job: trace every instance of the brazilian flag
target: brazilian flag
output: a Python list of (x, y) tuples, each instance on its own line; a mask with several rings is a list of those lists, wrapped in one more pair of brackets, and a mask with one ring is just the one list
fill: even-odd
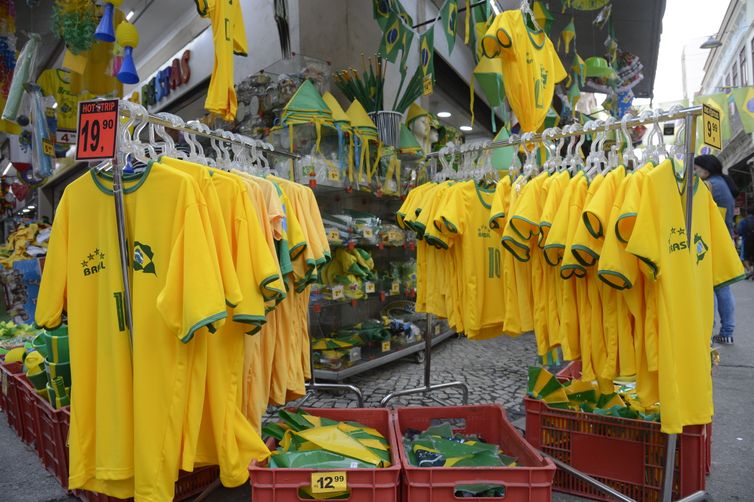
[(434, 80), (434, 66), (433, 62), (434, 44), (434, 25), (423, 33), (420, 38), (420, 66), (424, 76), (431, 75)]
[(404, 24), (401, 25), (402, 31), (402, 52), (400, 70), (402, 75), (404, 74), (406, 66), (408, 55), (411, 49), (412, 44), (414, 36), (413, 30), (409, 28)]
[(391, 12), (391, 0), (373, 0), (373, 16), (379, 25), (381, 29), (385, 30), (389, 20)]
[(754, 87), (746, 87), (733, 89), (731, 93), (740, 119), (744, 129), (747, 134), (754, 132)]
[(442, 8), (441, 15), (444, 30), (448, 46), (449, 54), (452, 54), (456, 38), (457, 30), (458, 4), (458, 0), (447, 0)]
[(404, 36), (402, 23), (400, 19), (397, 15), (390, 13), (389, 20), (383, 33), (379, 51), (380, 55), (392, 63), (396, 61), (399, 52), (403, 47)]

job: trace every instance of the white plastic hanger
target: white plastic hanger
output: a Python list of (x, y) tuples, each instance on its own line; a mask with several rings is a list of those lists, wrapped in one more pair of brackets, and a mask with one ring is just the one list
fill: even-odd
[(638, 168), (640, 161), (635, 153), (631, 136), (628, 130), (627, 122), (635, 118), (633, 114), (627, 113), (621, 118), (621, 128), (626, 144), (623, 149), (623, 164), (627, 170), (632, 170)]

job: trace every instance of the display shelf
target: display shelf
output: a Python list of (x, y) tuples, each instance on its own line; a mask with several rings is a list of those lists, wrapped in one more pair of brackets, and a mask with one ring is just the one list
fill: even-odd
[(399, 202), (405, 199), (405, 195), (398, 195), (382, 192), (377, 192), (370, 190), (361, 190), (355, 187), (347, 189), (343, 186), (336, 186), (319, 183), (315, 180), (312, 179), (308, 180), (302, 180), (302, 183), (310, 187), (316, 196), (339, 197), (343, 199), (356, 199), (366, 197), (375, 200), (383, 200), (395, 202)]
[(367, 294), (365, 298), (355, 299), (323, 300), (311, 300), (309, 305), (310, 309), (316, 313), (324, 309), (336, 306), (343, 306), (350, 305), (352, 308), (358, 306), (360, 302), (364, 302), (379, 299), (382, 303), (386, 303), (391, 299), (403, 299), (412, 300), (416, 298), (416, 290), (414, 289), (407, 292), (396, 294), (390, 294), (384, 291), (379, 291), (372, 294)]
[(387, 245), (382, 243), (376, 244), (355, 243), (351, 242), (343, 244), (328, 243), (331, 249), (345, 248), (351, 250), (355, 249), (357, 247), (365, 249), (392, 250), (396, 250), (400, 249), (405, 250), (415, 251), (416, 247), (416, 243), (413, 241), (400, 245)]
[[(424, 349), (425, 345), (424, 341), (419, 341), (412, 344), (369, 360), (361, 360), (349, 367), (338, 370), (313, 369), (315, 379), (341, 382), (346, 379), (364, 372), (398, 360), (407, 356), (420, 352)], [(432, 347), (453, 336), (456, 332), (450, 329), (432, 337), (431, 342)]]

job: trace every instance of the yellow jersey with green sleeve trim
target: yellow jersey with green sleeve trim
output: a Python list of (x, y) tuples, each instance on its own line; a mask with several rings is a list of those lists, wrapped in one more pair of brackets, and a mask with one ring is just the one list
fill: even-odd
[(502, 235), (502, 233), (507, 223), (507, 213), (510, 203), (511, 179), (509, 175), (505, 175), (497, 184), (490, 213), (490, 220), (489, 222), (490, 228)]
[(440, 317), (449, 318), (449, 313), (446, 308), (447, 304), (445, 296), (450, 291), (446, 283), (447, 275), (444, 271), (447, 267), (447, 262), (450, 257), (448, 251), (448, 236), (440, 231), (434, 222), (437, 211), (441, 207), (444, 195), (451, 187), (452, 183), (443, 183), (435, 191), (435, 195), (430, 205), (422, 211), (417, 221), (425, 226), (424, 240), (427, 244), (424, 262), (426, 269), (425, 285), (421, 291), (417, 288), (417, 304), (424, 303), (426, 311)]
[(411, 212), (410, 209), (413, 205), (416, 198), (420, 193), (428, 188), (432, 183), (425, 183), (409, 191), (402, 203), (401, 206), (396, 213), (396, 222), (404, 231), (407, 227), (404, 221), (405, 216)]
[[(658, 292), (659, 360), (658, 376), (660, 401), (662, 405), (661, 428), (664, 433), (680, 433), (685, 425), (710, 423), (713, 413), (712, 387), (709, 348), (709, 327), (713, 322), (713, 300), (709, 290), (744, 278), (742, 265), (721, 215), (706, 186), (695, 179), (693, 194), (684, 194), (685, 185), (683, 180), (676, 177), (672, 160), (666, 160), (648, 174), (642, 190), (641, 201), (631, 237), (626, 247), (627, 251), (637, 256), (647, 266), (642, 269), (650, 279), (657, 281)], [(685, 227), (684, 196), (693, 196), (693, 220), (690, 230)]]
[(567, 74), (547, 34), (541, 30), (535, 31), (527, 25), (520, 10), (515, 9), (498, 14), (481, 40), (482, 55), (489, 58), (500, 57), (504, 78), (505, 94), (524, 131), (536, 131), (541, 126), (550, 107), (556, 84), (566, 78)]
[(237, 109), (237, 100), (233, 70), (234, 63), (233, 58), (234, 54), (246, 55), (246, 42), (240, 3), (232, 0), (194, 0), (200, 16), (209, 18), (211, 23), (214, 47), (214, 66), (205, 103), (205, 109), (212, 113), (216, 113), (226, 120), (232, 121), (235, 117)]
[(76, 131), (79, 95), (79, 92), (73, 86), (71, 72), (57, 68), (44, 70), (37, 80), (37, 84), (41, 87), (42, 93), (46, 96), (52, 96), (56, 101), (55, 113), (58, 130), (63, 130)]
[(489, 227), (489, 214), (494, 193), (477, 185), (473, 182), (464, 182), (454, 186), (436, 218), (452, 233), (457, 235), (457, 239), (448, 241), (450, 247), (458, 246), (463, 265), (462, 274), (464, 285), (462, 296), (463, 300), (463, 323), (466, 334), (471, 338), (489, 338), (502, 334), (503, 316), (496, 297), (503, 286), (501, 266), (502, 248), (496, 236), (493, 235)]
[(110, 181), (90, 171), (67, 187), (56, 213), (36, 310), (36, 324), (50, 329), (60, 324), (63, 311), (67, 309), (69, 328), (76, 336), (71, 338), (71, 372), (79, 390), (71, 396), (70, 461), (69, 487), (99, 490), (111, 496), (157, 498), (173, 490), (172, 474), (166, 469), (180, 453), (184, 416), (188, 394), (190, 344), (185, 344), (206, 326), (220, 327), (226, 315), (222, 284), (191, 272), (198, 270), (210, 271), (216, 267), (204, 228), (192, 178), (152, 164), (141, 174), (124, 177), (124, 193), (132, 279), (134, 336), (133, 367), (124, 316), (117, 233)]

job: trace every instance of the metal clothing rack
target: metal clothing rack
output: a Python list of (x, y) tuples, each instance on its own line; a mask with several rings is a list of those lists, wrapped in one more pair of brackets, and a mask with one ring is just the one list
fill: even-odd
[[(513, 135), (508, 140), (484, 143), (471, 148), (468, 146), (454, 147), (441, 152), (433, 152), (427, 155), (428, 159), (437, 158), (443, 155), (453, 155), (473, 150), (480, 151), (521, 145), (547, 142), (568, 137), (579, 136), (592, 132), (607, 132), (640, 125), (677, 120), (684, 120), (684, 158), (685, 212), (687, 245), (690, 245), (693, 216), (693, 170), (696, 134), (696, 118), (702, 114), (702, 105), (684, 108), (676, 107), (666, 112), (660, 111), (653, 114), (643, 114), (638, 117), (626, 116), (621, 121), (607, 122), (592, 131), (586, 130), (578, 125), (567, 127), (561, 130), (556, 128), (546, 131), (542, 134), (528, 133), (520, 137)], [(662, 495), (662, 502), (671, 502), (677, 440), (677, 434), (668, 434)], [(635, 502), (634, 500), (567, 464), (556, 459), (552, 459), (559, 468), (563, 469), (596, 488), (624, 502)], [(390, 394), (383, 401), (383, 405), (391, 399), (398, 396), (452, 386), (458, 383), (429, 386), (429, 364), (425, 368), (425, 387)], [(705, 491), (699, 491), (676, 502), (691, 502), (712, 499)], [(429, 361), (429, 349), (427, 355)]]

